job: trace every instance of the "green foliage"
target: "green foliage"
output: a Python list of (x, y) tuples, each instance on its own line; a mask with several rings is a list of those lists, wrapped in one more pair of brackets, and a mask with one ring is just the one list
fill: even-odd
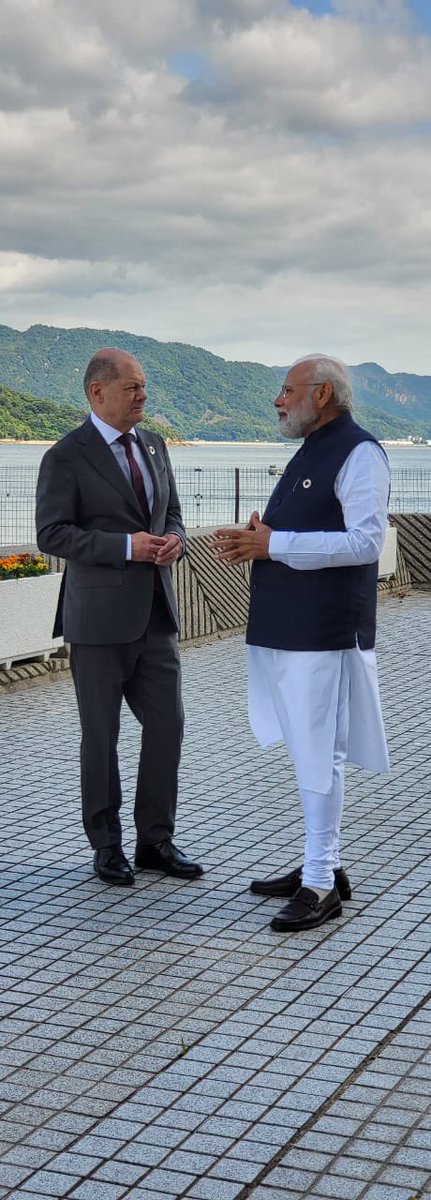
[(84, 420), (87, 413), (69, 405), (58, 405), (51, 401), (39, 399), (28, 393), (22, 392), (18, 393), (0, 384), (0, 438), (56, 440)]
[(354, 416), (358, 423), (371, 432), (380, 440), (406, 439), (413, 434), (426, 438), (431, 435), (431, 420), (428, 427), (424, 424), (407, 419), (393, 416), (379, 409), (373, 408), (371, 404), (365, 404), (357, 402), (355, 406)]
[[(70, 404), (60, 404), (53, 401), (39, 399), (28, 393), (22, 392), (18, 393), (0, 383), (0, 438), (26, 440), (56, 441), (85, 420), (88, 415), (88, 408), (80, 409)], [(164, 437), (173, 441), (178, 440), (178, 436), (172, 427), (145, 417), (143, 423), (144, 427), (159, 433)]]
[[(85, 404), (82, 387), (82, 378), (89, 359), (100, 347), (112, 344), (135, 355), (143, 365), (148, 381), (148, 416), (144, 423), (157, 422), (168, 437), (222, 441), (278, 440), (278, 427), (273, 402), (286, 372), (286, 367), (271, 367), (249, 362), (228, 362), (202, 349), (178, 343), (164, 343), (124, 332), (81, 328), (65, 329), (37, 325), (22, 333), (0, 325), (0, 376), (6, 387), (17, 392), (23, 403), (12, 411), (3, 403), (0, 436), (35, 437), (57, 437), (83, 419)], [(378, 436), (389, 438), (406, 437), (413, 433), (431, 438), (431, 378), (402, 374), (390, 375), (376, 364), (363, 364), (352, 369), (355, 386), (355, 417)], [(43, 399), (44, 411), (35, 409), (35, 396)]]

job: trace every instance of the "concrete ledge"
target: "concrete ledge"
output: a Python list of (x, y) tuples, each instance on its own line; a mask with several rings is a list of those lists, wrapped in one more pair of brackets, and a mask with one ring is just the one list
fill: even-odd
[(390, 525), (397, 528), (397, 541), (396, 570), (395, 575), (387, 579), (381, 579), (378, 583), (378, 595), (404, 593), (412, 587), (412, 580), (408, 563), (407, 563), (403, 547), (399, 536), (395, 518), (390, 516)]
[(230, 567), (219, 561), (213, 550), (213, 529), (191, 535), (188, 544), (188, 555), (175, 565), (173, 574), (180, 615), (181, 631), (180, 642), (194, 641), (197, 637), (222, 636), (234, 629), (243, 628), (247, 619), (249, 591), (250, 565), (246, 564)]
[(413, 584), (431, 583), (431, 514), (398, 514), (391, 517), (391, 523), (397, 528), (398, 538), (398, 545), (404, 562)]
[(13, 691), (24, 686), (32, 685), (47, 677), (56, 678), (63, 672), (70, 670), (69, 659), (64, 647), (62, 657), (52, 657), (43, 662), (38, 661), (18, 662), (10, 668), (0, 668), (0, 695), (6, 690)]

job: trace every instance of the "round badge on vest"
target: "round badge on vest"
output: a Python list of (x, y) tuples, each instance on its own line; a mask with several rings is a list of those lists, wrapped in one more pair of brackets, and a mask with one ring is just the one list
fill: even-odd
[(303, 488), (307, 489), (311, 487), (312, 484), (312, 480), (308, 478), (304, 480), (303, 481)]
[(154, 446), (150, 444), (148, 447), (150, 454), (155, 455), (156, 452)]

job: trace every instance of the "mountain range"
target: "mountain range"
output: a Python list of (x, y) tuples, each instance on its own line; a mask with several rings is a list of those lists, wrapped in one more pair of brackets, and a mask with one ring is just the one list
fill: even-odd
[[(286, 374), (287, 366), (268, 366), (251, 362), (230, 362), (203, 349), (176, 342), (165, 343), (125, 332), (83, 328), (68, 329), (36, 325), (23, 332), (2, 325), (0, 331), (0, 432), (3, 437), (56, 437), (81, 420), (88, 409), (82, 387), (82, 378), (88, 361), (95, 351), (106, 345), (115, 345), (137, 357), (145, 370), (148, 387), (146, 412), (151, 423), (164, 428), (168, 436), (219, 441), (277, 440), (278, 432), (273, 401)], [(365, 363), (351, 368), (354, 383), (356, 419), (381, 438), (431, 438), (431, 377), (402, 373), (390, 374), (376, 363)]]

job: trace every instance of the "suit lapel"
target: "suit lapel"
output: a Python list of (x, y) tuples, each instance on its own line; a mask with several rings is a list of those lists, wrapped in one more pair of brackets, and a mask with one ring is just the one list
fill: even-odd
[[(154, 446), (150, 435), (147, 441), (144, 433), (136, 426), (136, 433), (140, 449), (142, 453), (144, 460), (152, 479), (154, 492), (153, 509), (152, 516), (156, 516), (160, 505), (161, 496), (160, 487), (159, 474), (155, 467), (156, 460), (156, 456), (154, 452)], [(148, 449), (151, 445), (152, 450)]]
[(131, 483), (129, 484), (112, 451), (89, 417), (78, 432), (82, 452), (94, 468), (112, 485), (120, 492), (124, 499), (139, 515), (142, 520), (142, 510)]

